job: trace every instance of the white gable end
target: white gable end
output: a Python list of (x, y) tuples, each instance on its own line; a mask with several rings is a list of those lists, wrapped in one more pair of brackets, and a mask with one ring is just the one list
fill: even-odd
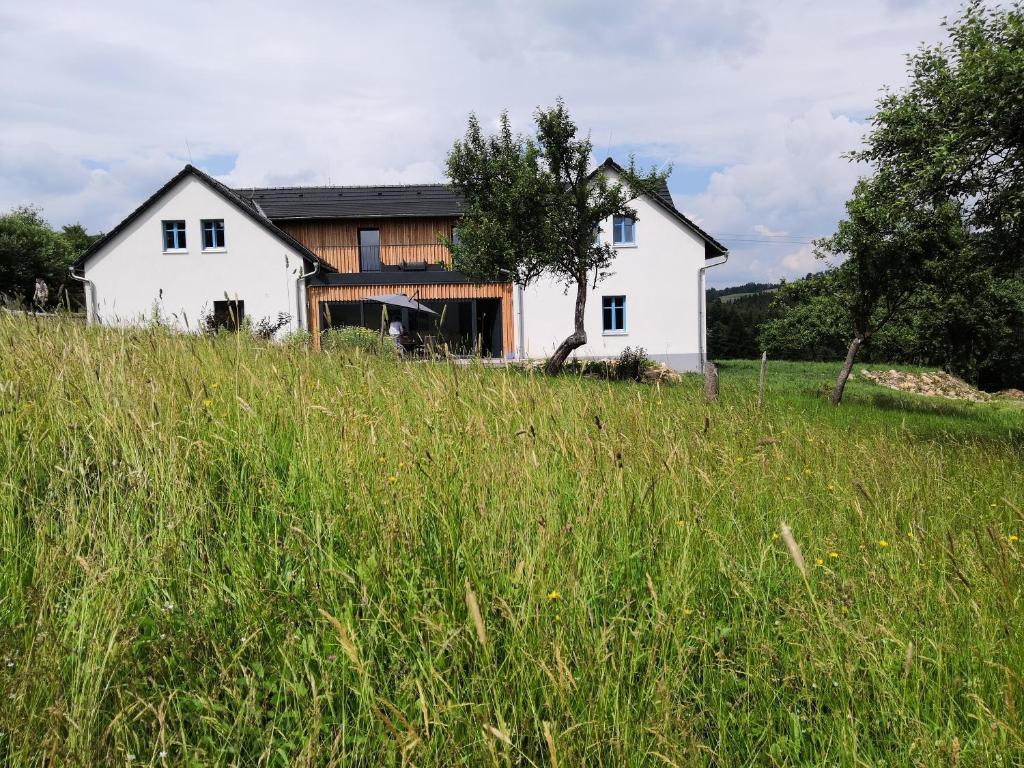
[[(88, 259), (83, 266), (84, 277), (92, 284), (86, 290), (90, 316), (104, 323), (122, 325), (142, 323), (156, 314), (179, 329), (196, 329), (202, 316), (212, 311), (214, 302), (227, 298), (244, 302), (244, 315), (254, 323), (264, 318), (276, 319), (282, 312), (291, 318), (285, 330), (297, 328), (305, 298), (297, 279), (303, 268), (303, 256), (193, 174), (186, 175)], [(185, 221), (186, 247), (179, 252), (164, 249), (163, 221)], [(224, 220), (224, 248), (204, 250), (201, 227), (202, 220)]]
[[(611, 274), (588, 292), (585, 320), (588, 343), (573, 354), (578, 357), (616, 357), (627, 347), (643, 347), (648, 355), (665, 362), (677, 370), (699, 370), (705, 346), (704, 274), (701, 270), (707, 265), (705, 239), (692, 228), (651, 199), (643, 197), (630, 204), (637, 212), (634, 245), (616, 246), (616, 257), (610, 268)], [(546, 279), (517, 292), (517, 333), (521, 334), (522, 355), (529, 358), (548, 357), (573, 330), (575, 288), (566, 293), (564, 287)], [(622, 328), (606, 329), (604, 306), (606, 296), (614, 307), (613, 324)], [(602, 224), (600, 237), (603, 242), (613, 244), (613, 222), (609, 219)]]

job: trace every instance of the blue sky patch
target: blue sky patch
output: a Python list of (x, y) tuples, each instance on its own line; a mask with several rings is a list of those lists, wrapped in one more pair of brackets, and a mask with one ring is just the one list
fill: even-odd
[(213, 176), (227, 175), (234, 170), (239, 155), (236, 153), (210, 154), (196, 160), (195, 165), (202, 170)]

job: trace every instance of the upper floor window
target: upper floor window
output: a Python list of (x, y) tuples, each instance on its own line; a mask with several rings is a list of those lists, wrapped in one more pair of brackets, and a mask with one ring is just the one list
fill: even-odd
[(451, 240), (452, 244), (457, 246), (461, 244), (461, 239), (459, 229), (458, 227), (452, 227), (452, 233)]
[(380, 231), (377, 229), (359, 229), (358, 234), (360, 266), (360, 271), (367, 272), (377, 272), (381, 271), (380, 249)]
[(224, 219), (218, 219), (216, 220), (201, 220), (203, 250), (220, 249), (225, 249), (224, 224)]
[(185, 221), (163, 221), (163, 242), (165, 251), (180, 250), (186, 249), (186, 226)]
[(616, 245), (636, 245), (636, 230), (635, 221), (631, 218), (623, 216), (613, 216), (613, 243)]
[(603, 333), (622, 333), (626, 331), (625, 322), (625, 308), (626, 296), (602, 296), (603, 322)]

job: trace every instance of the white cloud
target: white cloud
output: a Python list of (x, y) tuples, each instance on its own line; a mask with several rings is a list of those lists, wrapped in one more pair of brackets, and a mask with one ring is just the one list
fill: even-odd
[[(353, 183), (439, 180), (446, 152), (473, 109), (489, 122), (506, 106), (518, 127), (527, 129), (532, 109), (563, 95), (583, 129), (591, 130), (599, 149), (608, 143), (675, 163), (680, 180), (693, 168), (718, 168), (699, 193), (674, 193), (678, 203), (734, 249), (730, 265), (709, 274), (714, 283), (779, 276), (794, 270), (792, 256), (810, 237), (826, 233), (838, 218), (858, 171), (840, 156), (858, 143), (880, 86), (903, 82), (904, 55), (921, 41), (940, 38), (939, 19), (957, 9), (958, 0), (869, 0), (856, 4), (793, 0), (768, 6), (748, 0), (645, 0), (626, 6), (611, 0), (505, 3), (496, 0), (371, 3), (307, 0), (286, 4), (184, 1), (167, 7), (119, 0), (87, 4), (65, 0), (0, 5), (0, 41), (7, 76), (0, 81), (0, 209), (23, 203), (40, 203), (54, 224), (80, 220), (93, 229), (110, 228), (193, 156), (238, 155), (227, 181), (234, 184)], [(729, 242), (736, 233), (760, 234), (767, 243)]]

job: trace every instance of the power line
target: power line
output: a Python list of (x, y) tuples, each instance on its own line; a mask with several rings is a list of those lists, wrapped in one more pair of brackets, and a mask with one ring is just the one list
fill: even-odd
[(810, 240), (780, 239), (755, 238), (731, 236), (720, 233), (714, 233), (719, 237), (731, 243), (762, 244), (769, 245), (773, 244), (778, 245), (813, 245), (814, 241)]

